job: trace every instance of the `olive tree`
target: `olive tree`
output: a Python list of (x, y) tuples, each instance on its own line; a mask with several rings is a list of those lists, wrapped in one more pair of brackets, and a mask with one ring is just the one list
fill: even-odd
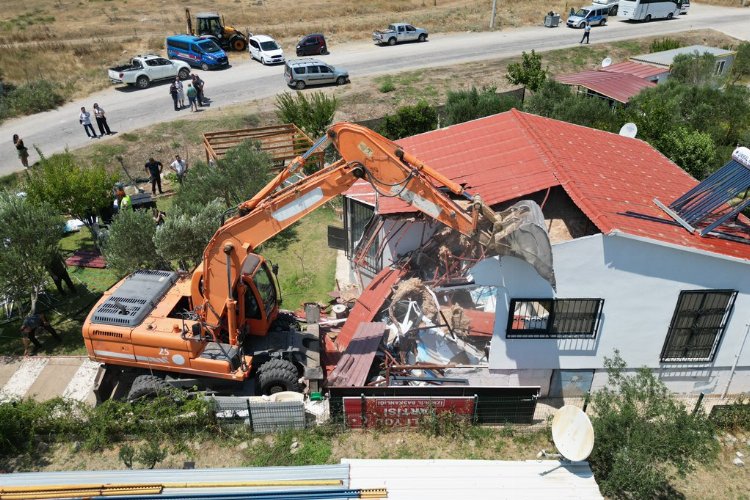
[(522, 52), (522, 61), (519, 63), (512, 63), (508, 65), (507, 70), (506, 79), (511, 83), (515, 85), (523, 85), (532, 91), (536, 92), (546, 80), (548, 75), (548, 71), (542, 67), (542, 57), (532, 49), (531, 53)]
[(125, 275), (140, 269), (169, 269), (169, 264), (157, 253), (154, 238), (156, 231), (156, 224), (150, 213), (146, 211), (123, 209), (114, 217), (106, 236), (103, 240), (103, 250), (108, 266), (120, 274)]
[(30, 313), (34, 313), (39, 293), (43, 289), (48, 278), (47, 266), (58, 250), (59, 242), (63, 234), (64, 222), (49, 205), (42, 203), (38, 204), (32, 203), (27, 199), (3, 190), (0, 195), (0, 294), (22, 303), (26, 298), (30, 299)]
[(178, 208), (166, 218), (165, 223), (157, 228), (153, 240), (158, 254), (167, 261), (178, 261), (181, 268), (186, 269), (190, 267), (188, 263), (196, 265), (201, 261), (204, 249), (220, 225), (221, 216), (226, 208), (219, 198), (205, 205), (194, 205)]

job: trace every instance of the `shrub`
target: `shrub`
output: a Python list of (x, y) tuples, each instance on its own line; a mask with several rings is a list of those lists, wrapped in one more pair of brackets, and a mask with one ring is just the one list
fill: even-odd
[(680, 403), (673, 398), (662, 381), (655, 377), (651, 370), (643, 368), (633, 376), (626, 376), (623, 372), (625, 365), (617, 350), (613, 359), (604, 358), (609, 377), (607, 386), (593, 395), (594, 414), (592, 421), (596, 437), (596, 444), (589, 459), (594, 473), (604, 495), (616, 498), (660, 498), (670, 490), (671, 470), (683, 477), (697, 462), (708, 462), (714, 459), (718, 449), (713, 426), (703, 411), (693, 415)]
[(679, 54), (673, 60), (670, 72), (670, 80), (690, 85), (699, 86), (717, 83), (717, 78), (715, 73), (716, 63), (716, 57), (709, 53), (699, 54), (697, 51), (692, 54)]
[(387, 93), (391, 92), (395, 90), (395, 85), (392, 78), (393, 77), (387, 76), (383, 81), (379, 87), (379, 91), (382, 93)]
[(535, 92), (540, 88), (547, 78), (548, 71), (542, 68), (542, 57), (533, 50), (528, 54), (522, 51), (522, 61), (519, 63), (512, 63), (508, 65), (506, 79), (511, 83), (515, 85), (523, 85)]
[(293, 123), (308, 134), (314, 140), (323, 135), (332, 122), (338, 106), (337, 99), (333, 96), (328, 96), (322, 92), (312, 92), (309, 97), (304, 93), (291, 94), (287, 91), (276, 97), (277, 116), (285, 123)]
[(395, 114), (386, 116), (379, 128), (379, 132), (387, 138), (394, 140), (426, 132), (437, 128), (438, 119), (437, 112), (434, 108), (424, 101), (421, 101), (413, 106), (406, 106), (398, 108)]
[(19, 86), (12, 90), (6, 95), (8, 110), (12, 116), (31, 114), (40, 112), (55, 108), (63, 103), (64, 99), (57, 91), (58, 86), (47, 80), (38, 80)]
[(495, 87), (485, 87), (480, 91), (473, 87), (469, 90), (463, 90), (454, 92), (448, 91), (447, 101), (444, 112), (446, 125), (456, 124), (491, 115), (503, 112), (515, 107), (520, 107), (521, 103), (518, 99), (513, 96), (505, 95), (497, 95)]
[(684, 127), (680, 127), (666, 133), (659, 141), (658, 148), (662, 153), (698, 180), (704, 179), (710, 172), (716, 160), (717, 152), (714, 142), (709, 134), (693, 130), (689, 130)]
[(678, 40), (670, 38), (664, 38), (655, 40), (650, 44), (649, 50), (651, 53), (658, 52), (675, 49), (679, 48), (683, 46), (682, 42)]
[(719, 428), (728, 431), (746, 431), (750, 429), (750, 398), (742, 395), (740, 398), (725, 406), (720, 409), (715, 407), (710, 416), (711, 421)]
[(138, 269), (144, 268), (169, 269), (168, 263), (158, 255), (154, 241), (156, 230), (156, 225), (149, 211), (135, 210), (126, 208), (120, 211), (114, 218), (104, 243), (103, 247), (108, 266), (122, 275), (128, 274)]
[(182, 269), (189, 269), (188, 262), (198, 265), (202, 257), (204, 249), (219, 227), (222, 214), (226, 208), (221, 200), (217, 199), (205, 205), (185, 206), (178, 207), (166, 218), (165, 223), (155, 231), (154, 241), (158, 254), (167, 261), (179, 261)]

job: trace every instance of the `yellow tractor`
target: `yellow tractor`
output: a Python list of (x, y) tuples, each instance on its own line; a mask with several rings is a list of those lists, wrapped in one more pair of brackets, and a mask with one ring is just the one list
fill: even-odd
[(189, 8), (185, 9), (188, 33), (193, 35), (209, 37), (213, 39), (224, 49), (232, 49), (239, 52), (247, 50), (247, 36), (239, 30), (231, 26), (227, 26), (222, 18), (218, 13), (212, 12), (204, 12), (196, 14), (196, 19), (197, 33), (193, 29), (192, 18)]

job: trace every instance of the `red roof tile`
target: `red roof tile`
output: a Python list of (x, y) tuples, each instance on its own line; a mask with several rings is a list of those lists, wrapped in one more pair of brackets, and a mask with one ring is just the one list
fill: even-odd
[(641, 63), (630, 61), (626, 61), (620, 63), (614, 64), (601, 69), (601, 71), (607, 72), (628, 74), (645, 79), (649, 79), (668, 72), (670, 71), (663, 67), (659, 67), (648, 64)]
[[(479, 194), (490, 205), (513, 200), (549, 187), (561, 186), (575, 203), (604, 235), (616, 231), (673, 244), (744, 259), (750, 259), (750, 244), (694, 234), (677, 225), (652, 202), (656, 197), (667, 205), (696, 185), (697, 181), (644, 141), (512, 110), (507, 112), (400, 140), (399, 144), (422, 161), (456, 181), (466, 183), (469, 192)], [(377, 212), (384, 215), (417, 211), (398, 199), (380, 197)], [(750, 233), (740, 235), (750, 243)]]
[(578, 85), (622, 103), (626, 103), (633, 97), (642, 91), (643, 89), (656, 86), (656, 84), (645, 79), (625, 73), (610, 72), (593, 70), (565, 75), (561, 75), (554, 77), (558, 82), (569, 85)]

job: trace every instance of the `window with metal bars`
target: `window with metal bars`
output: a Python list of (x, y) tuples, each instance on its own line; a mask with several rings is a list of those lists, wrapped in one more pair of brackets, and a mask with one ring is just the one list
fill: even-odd
[[(364, 235), (370, 222), (374, 216), (374, 208), (365, 204), (349, 198), (344, 198), (346, 205), (344, 212), (344, 222), (347, 233), (347, 246), (346, 253), (347, 257), (351, 258), (357, 254), (357, 246), (361, 239), (365, 242), (370, 241), (370, 235)], [(374, 273), (379, 272), (382, 267), (382, 259), (378, 252), (380, 240), (379, 235), (376, 235), (367, 253), (361, 263), (364, 268)]]
[(506, 337), (511, 339), (562, 338), (595, 338), (598, 330), (604, 300), (593, 298), (578, 298), (574, 299), (512, 299), (510, 305), (510, 311), (506, 333)]
[(734, 290), (692, 290), (681, 291), (661, 355), (661, 361), (667, 362), (712, 361), (718, 345), (724, 332), (738, 292)]

